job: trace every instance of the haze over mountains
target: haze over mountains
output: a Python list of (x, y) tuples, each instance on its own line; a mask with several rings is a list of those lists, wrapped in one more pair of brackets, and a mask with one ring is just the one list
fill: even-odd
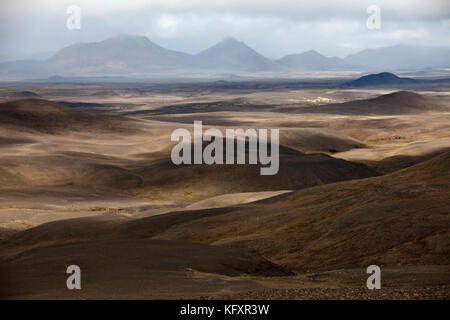
[(75, 44), (64, 48), (48, 59), (41, 61), (34, 60), (5, 62), (0, 64), (0, 76), (5, 77), (41, 78), (55, 76), (138, 76), (156, 74), (204, 73), (277, 72), (283, 73), (309, 71), (348, 70), (370, 71), (379, 70), (418, 69), (450, 66), (450, 50), (446, 49), (413, 47), (401, 45), (375, 49), (367, 49), (344, 58), (324, 56), (313, 50), (298, 54), (288, 55), (278, 60), (272, 60), (265, 57), (242, 42), (229, 36), (218, 43), (195, 55), (175, 51), (164, 48), (156, 44), (144, 36), (121, 35), (99, 42)]

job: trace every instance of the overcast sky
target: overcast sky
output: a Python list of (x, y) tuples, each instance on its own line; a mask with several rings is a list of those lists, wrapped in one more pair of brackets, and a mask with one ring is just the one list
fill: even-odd
[[(0, 55), (23, 55), (38, 52), (55, 51), (72, 43), (98, 41), (119, 34), (134, 34), (145, 35), (158, 44), (171, 49), (192, 53), (196, 53), (212, 45), (229, 35), (243, 41), (267, 57), (276, 58), (289, 54), (314, 49), (328, 56), (344, 56), (362, 49), (387, 46), (401, 43), (416, 45), (450, 47), (450, 0), (350, 0), (332, 1), (314, 0), (310, 1), (294, 0), (131, 0), (122, 1), (102, 0), (0, 0)], [(372, 4), (378, 5), (381, 10), (381, 30), (369, 30), (365, 23), (369, 15), (365, 10)], [(81, 10), (81, 30), (68, 30), (65, 23), (69, 15), (66, 11), (70, 5), (78, 5)]]

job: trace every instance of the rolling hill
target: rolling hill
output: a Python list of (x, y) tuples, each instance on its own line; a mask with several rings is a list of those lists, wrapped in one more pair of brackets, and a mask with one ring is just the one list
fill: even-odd
[[(170, 144), (163, 138), (170, 135), (170, 128), (164, 128), (149, 126), (127, 117), (85, 113), (55, 102), (38, 99), (22, 99), (0, 103), (0, 129), (16, 133), (22, 139), (4, 140), (0, 141), (4, 145), (17, 145), (31, 143), (35, 145), (26, 147), (36, 151), (25, 153), (21, 151), (0, 157), (0, 168), (3, 173), (0, 179), (0, 188), (15, 189), (74, 185), (104, 191), (138, 192), (142, 195), (160, 193), (190, 202), (206, 197), (228, 193), (270, 191), (297, 189), (327, 183), (351, 179), (364, 178), (377, 175), (375, 171), (363, 165), (357, 164), (318, 153), (307, 154), (298, 150), (310, 150), (313, 145), (317, 151), (341, 151), (365, 146), (358, 141), (347, 136), (327, 130), (289, 129), (282, 131), (281, 142), (293, 147), (280, 146), (280, 170), (276, 176), (260, 176), (260, 164), (230, 165), (174, 165), (170, 158)], [(110, 139), (126, 133), (132, 145), (143, 139), (152, 142), (142, 147), (137, 144), (137, 150), (149, 150), (158, 147), (162, 143), (168, 143), (161, 149), (163, 153), (156, 158), (143, 155), (135, 158), (131, 155), (123, 156), (120, 150), (128, 147), (127, 143), (112, 147)], [(93, 144), (79, 144), (73, 134), (89, 135), (101, 139)], [(66, 139), (70, 146), (60, 149), (56, 147), (58, 139)], [(82, 147), (88, 145), (88, 152)], [(101, 154), (101, 150), (105, 150), (106, 154)], [(162, 135), (163, 142), (158, 138)]]
[(64, 131), (101, 130), (106, 131), (126, 131), (130, 132), (134, 130), (123, 122), (135, 122), (125, 118), (119, 118), (114, 116), (98, 115), (91, 115), (74, 109), (55, 102), (41, 99), (19, 99), (0, 103), (0, 127), (7, 128), (22, 131), (22, 130), (48, 133), (52, 133)]
[(399, 91), (375, 97), (371, 99), (357, 100), (342, 103), (328, 104), (305, 108), (298, 109), (296, 112), (307, 113), (328, 113), (333, 114), (378, 115), (401, 114), (428, 112), (434, 111), (439, 112), (444, 111), (448, 111), (450, 106), (446, 100), (433, 97), (431, 97), (408, 91)]
[[(200, 243), (231, 248), (261, 256), (286, 269), (297, 272), (360, 267), (375, 264), (384, 266), (434, 264), (439, 265), (449, 264), (449, 214), (448, 187), (450, 153), (447, 152), (417, 165), (383, 176), (324, 185), (309, 188), (252, 203), (232, 207), (176, 212), (139, 219), (86, 218), (51, 222), (14, 234), (0, 243), (4, 258), (34, 248), (82, 241), (86, 244), (95, 241), (142, 241), (152, 239)], [(104, 223), (107, 219), (114, 223)]]
[(450, 153), (446, 152), (427, 161), (385, 176), (325, 185), (306, 189), (234, 208), (224, 209), (210, 209), (189, 213), (185, 221), (180, 212), (129, 222), (123, 232), (128, 236), (142, 234), (153, 238), (191, 241), (226, 246), (257, 253), (280, 265), (294, 271), (326, 270), (375, 264), (386, 265), (449, 264), (449, 210), (448, 191)]
[[(25, 296), (43, 299), (53, 298), (75, 298), (77, 294), (60, 285), (65, 283), (66, 275), (64, 266), (72, 263), (82, 266), (83, 278), (83, 297), (100, 298), (107, 299), (113, 297), (129, 298), (138, 296), (159, 299), (163, 297), (170, 299), (182, 296), (195, 297), (220, 292), (232, 292), (246, 285), (254, 289), (259, 287), (246, 281), (240, 282), (228, 277), (277, 276), (284, 276), (292, 274), (261, 257), (227, 248), (185, 242), (153, 240), (137, 241), (94, 241), (52, 246), (28, 252), (11, 260), (0, 261), (0, 298), (20, 298)], [(176, 292), (170, 293), (167, 288), (177, 286)], [(29, 269), (30, 263), (35, 266)]]
[(345, 86), (358, 88), (363, 87), (387, 87), (392, 88), (392, 87), (417, 83), (418, 81), (414, 79), (408, 78), (399, 77), (394, 74), (386, 72), (375, 74), (370, 74), (351, 81), (346, 83)]
[[(171, 194), (195, 199), (230, 193), (268, 191), (299, 189), (317, 185), (352, 179), (358, 179), (378, 175), (377, 172), (363, 165), (336, 159), (325, 154), (306, 154), (288, 147), (280, 146), (279, 157), (279, 172), (273, 176), (265, 176), (260, 174), (260, 167), (266, 167), (259, 164), (248, 164), (248, 146), (246, 156), (247, 164), (211, 165), (174, 165), (170, 159), (156, 161), (149, 165), (145, 164), (131, 171), (141, 177), (143, 181), (141, 186), (143, 190), (152, 191), (161, 194)], [(224, 157), (226, 152), (224, 148)]]

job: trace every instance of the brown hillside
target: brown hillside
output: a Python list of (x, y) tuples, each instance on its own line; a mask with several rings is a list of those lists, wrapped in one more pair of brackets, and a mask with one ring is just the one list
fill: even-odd
[(448, 111), (450, 105), (447, 101), (434, 97), (430, 97), (407, 91), (399, 91), (377, 97), (372, 99), (356, 100), (342, 103), (330, 104), (306, 108), (297, 109), (298, 112), (304, 112), (336, 114), (340, 114), (381, 115), (417, 113), (435, 111)]

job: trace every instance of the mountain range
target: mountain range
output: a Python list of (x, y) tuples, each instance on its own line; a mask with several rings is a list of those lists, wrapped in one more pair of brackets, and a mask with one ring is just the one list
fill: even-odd
[(263, 56), (242, 42), (229, 36), (218, 43), (195, 55), (171, 50), (161, 47), (144, 36), (121, 35), (98, 42), (73, 44), (62, 49), (46, 60), (30, 60), (12, 61), (0, 63), (0, 74), (1, 78), (14, 77), (36, 78), (60, 76), (128, 76), (158, 75), (186, 73), (233, 73), (276, 72), (284, 73), (310, 71), (349, 70), (367, 71), (382, 70), (417, 69), (450, 66), (450, 49), (428, 48), (414, 47), (403, 45), (374, 49), (367, 49), (344, 58), (334, 57), (327, 57), (313, 50), (302, 53), (289, 55), (277, 60), (272, 60)]

